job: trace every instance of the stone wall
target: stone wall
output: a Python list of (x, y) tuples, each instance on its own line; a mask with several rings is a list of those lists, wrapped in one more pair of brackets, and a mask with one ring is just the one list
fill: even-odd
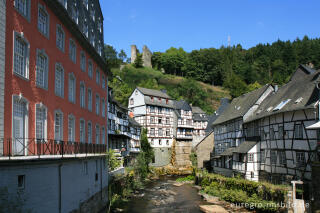
[(192, 150), (192, 142), (175, 141), (175, 166), (178, 167), (187, 167), (192, 166), (192, 163), (190, 159), (190, 155)]
[(155, 147), (153, 148), (155, 157), (153, 163), (151, 163), (151, 166), (157, 167), (168, 166), (166, 165), (170, 164), (171, 156), (171, 148), (163, 147), (164, 148)]
[(3, 153), (3, 148), (4, 128), (4, 92), (5, 68), (5, 56), (6, 50), (5, 52), (6, 30), (6, 0), (0, 0), (0, 51), (0, 101), (0, 157)]
[(142, 60), (143, 58), (143, 65), (144, 67), (148, 67), (152, 68), (151, 57), (152, 59), (152, 53), (145, 44), (143, 47)]
[(136, 45), (131, 45), (131, 63), (134, 63), (137, 57), (138, 51)]
[(210, 153), (213, 149), (214, 145), (214, 134), (213, 132), (210, 134), (199, 143), (195, 148), (197, 156), (198, 166), (198, 168), (203, 168), (203, 161), (207, 161), (210, 160)]

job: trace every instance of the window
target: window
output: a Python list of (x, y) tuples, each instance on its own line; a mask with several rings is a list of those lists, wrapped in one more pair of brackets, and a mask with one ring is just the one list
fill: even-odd
[(75, 63), (76, 63), (76, 45), (74, 41), (70, 39), (69, 44), (69, 56), (71, 60)]
[(37, 57), (36, 64), (37, 62), (36, 69), (36, 85), (39, 87), (46, 89), (48, 89), (48, 58), (44, 51), (38, 50), (37, 51)]
[(14, 70), (13, 68), (14, 73), (20, 76), (28, 79), (29, 77), (29, 44), (24, 37), (20, 34), (16, 32), (13, 34), (15, 35), (14, 48)]
[(253, 162), (254, 160), (254, 154), (252, 153), (248, 153), (248, 162)]
[(105, 117), (105, 101), (103, 97), (101, 100), (101, 113), (102, 117)]
[[(91, 14), (90, 14), (93, 21), (95, 21), (95, 12), (94, 7), (92, 7), (91, 12)], [(92, 4), (92, 6), (93, 6), (93, 5)]]
[(69, 100), (70, 102), (75, 103), (76, 101), (75, 102), (76, 90), (76, 81), (75, 77), (73, 73), (72, 73), (70, 74), (69, 75)]
[(91, 45), (94, 47), (95, 45), (95, 35), (92, 31), (91, 33), (90, 40)]
[(41, 33), (47, 37), (49, 37), (49, 16), (44, 6), (39, 4), (38, 9), (38, 29)]
[(96, 83), (99, 84), (100, 84), (100, 73), (98, 69), (96, 71)]
[(84, 35), (88, 38), (88, 26), (87, 21), (88, 20), (84, 19), (82, 27), (82, 31)]
[(265, 163), (265, 150), (261, 150), (260, 157), (260, 159), (261, 163)]
[(284, 130), (283, 126), (279, 126), (278, 132), (279, 136), (279, 139), (283, 139), (284, 134)]
[(100, 42), (99, 40), (99, 44), (97, 46), (97, 51), (100, 56), (102, 56), (102, 47)]
[(85, 143), (85, 121), (82, 119), (80, 119), (80, 127), (79, 131), (80, 135), (80, 141), (81, 143)]
[(274, 140), (275, 139), (274, 134), (275, 136), (274, 129), (272, 128), (270, 128), (270, 140)]
[(254, 172), (251, 172), (251, 178), (254, 178)]
[(132, 97), (130, 100), (130, 105), (134, 105), (134, 99)]
[(102, 75), (102, 87), (104, 90), (105, 86), (105, 77), (106, 76)]
[(92, 126), (91, 122), (88, 122), (87, 134), (88, 138), (88, 143), (91, 144), (92, 142)]
[(68, 141), (70, 142), (74, 142), (75, 140), (75, 117), (73, 115), (69, 115), (68, 120)]
[(162, 137), (163, 135), (162, 128), (159, 128), (158, 131), (158, 136)]
[(55, 112), (55, 125), (54, 123), (55, 131), (55, 140), (59, 141), (62, 140), (63, 140), (63, 115), (61, 111), (59, 110)]
[(47, 123), (47, 112), (45, 107), (40, 103), (41, 104), (36, 104), (36, 136), (37, 140), (45, 140), (47, 137), (46, 127)]
[(151, 101), (153, 102), (154, 101), (154, 97), (152, 95), (151, 97)]
[(91, 111), (92, 111), (92, 92), (90, 88), (88, 90), (88, 110)]
[(155, 135), (155, 129), (153, 128), (151, 128), (150, 135), (153, 136)]
[(56, 63), (55, 78), (55, 93), (58, 97), (59, 96), (63, 98), (64, 96), (64, 71), (61, 65), (57, 64)]
[(285, 151), (278, 151), (280, 164), (286, 164), (286, 156)]
[(303, 129), (301, 128), (303, 128), (301, 124), (296, 124), (295, 127), (295, 138), (298, 139), (302, 139), (303, 137)]
[(296, 152), (296, 161), (298, 166), (306, 164), (305, 163), (305, 156), (304, 152)]
[(105, 129), (103, 126), (101, 129), (101, 143), (104, 144), (105, 144)]
[(80, 85), (80, 106), (81, 108), (85, 108), (85, 87), (84, 82), (81, 82)]
[(155, 119), (152, 115), (150, 118), (150, 123), (153, 124), (155, 123)]
[(166, 145), (169, 145), (169, 140), (166, 140)]
[(89, 61), (88, 64), (88, 74), (91, 79), (93, 75), (93, 65), (91, 61)]
[(65, 45), (65, 35), (64, 30), (63, 30), (61, 25), (57, 25), (56, 34), (56, 46), (62, 51), (64, 51)]
[(160, 116), (158, 119), (158, 124), (161, 124), (162, 122), (162, 118)]
[(170, 118), (167, 117), (166, 120), (166, 124), (170, 124)]
[(81, 70), (85, 72), (86, 68), (86, 57), (84, 52), (82, 51), (81, 50), (80, 62), (80, 66)]
[(162, 145), (162, 141), (163, 140), (159, 139), (159, 145)]
[(272, 150), (270, 152), (271, 164), (276, 164), (277, 162), (277, 155), (276, 151)]
[(99, 17), (98, 24), (98, 30), (101, 34), (102, 32), (102, 23)]
[(96, 125), (96, 133), (95, 142), (96, 144), (100, 144), (100, 129), (99, 125)]
[(77, 6), (75, 5), (73, 5), (71, 11), (71, 16), (73, 20), (77, 25), (78, 23), (78, 13)]
[(153, 106), (150, 107), (150, 112), (153, 113), (155, 112), (155, 107)]
[(29, 20), (30, 18), (30, 0), (14, 0), (14, 6), (20, 14)]
[(25, 187), (25, 175), (18, 175), (18, 189), (24, 189)]
[(100, 97), (97, 93), (96, 96), (96, 106), (95, 104), (96, 108), (95, 106), (96, 114), (99, 115), (100, 111), (100, 107), (99, 109), (100, 103)]
[(170, 136), (170, 129), (166, 129), (166, 136)]

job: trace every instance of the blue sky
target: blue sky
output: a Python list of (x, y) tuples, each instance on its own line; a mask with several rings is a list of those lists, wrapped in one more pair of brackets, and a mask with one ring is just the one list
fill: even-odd
[(278, 39), (285, 40), (292, 40), (307, 35), (311, 38), (320, 37), (320, 20), (319, 16), (320, 4), (320, 0), (218, 0), (126, 0), (100, 0), (101, 7), (104, 17), (104, 39), (105, 43), (114, 46), (117, 50), (124, 49), (129, 56), (131, 44), (136, 44), (140, 50), (144, 44), (148, 46), (151, 51), (160, 51), (162, 52), (171, 47), (182, 47), (188, 52), (194, 49), (207, 48), (211, 47), (218, 48), (223, 45), (228, 45), (228, 35), (231, 39), (231, 45), (240, 43), (245, 48), (249, 48), (259, 43), (272, 43)]

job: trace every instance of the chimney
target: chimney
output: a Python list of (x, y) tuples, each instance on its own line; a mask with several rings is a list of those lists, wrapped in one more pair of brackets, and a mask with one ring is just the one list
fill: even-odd
[(274, 92), (277, 93), (278, 91), (278, 85), (275, 85), (274, 88)]

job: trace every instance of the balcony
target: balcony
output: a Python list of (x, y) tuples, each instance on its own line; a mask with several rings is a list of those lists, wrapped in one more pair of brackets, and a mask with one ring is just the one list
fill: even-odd
[(177, 139), (193, 139), (193, 138), (192, 134), (177, 134)]
[(14, 160), (37, 159), (45, 159), (50, 158), (54, 159), (61, 158), (84, 157), (99, 155), (105, 155), (107, 147), (105, 144), (92, 144), (76, 142), (61, 141), (51, 140), (53, 139), (44, 140), (25, 138), (10, 138), (5, 140), (0, 138), (0, 144), (3, 143), (3, 148), (0, 152), (0, 160)]

